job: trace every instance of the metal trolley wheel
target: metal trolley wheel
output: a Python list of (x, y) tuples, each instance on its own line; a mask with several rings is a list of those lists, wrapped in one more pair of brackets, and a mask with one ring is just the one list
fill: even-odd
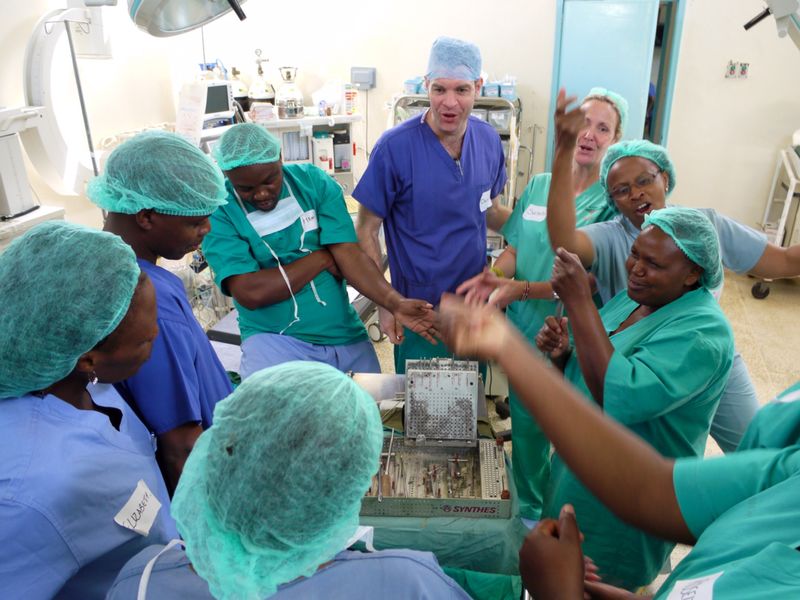
[(764, 299), (768, 296), (770, 292), (770, 288), (768, 284), (762, 281), (759, 281), (754, 284), (751, 289), (752, 296), (757, 299)]
[(372, 341), (376, 343), (381, 341), (385, 336), (381, 330), (378, 322), (372, 321), (367, 327), (368, 336)]

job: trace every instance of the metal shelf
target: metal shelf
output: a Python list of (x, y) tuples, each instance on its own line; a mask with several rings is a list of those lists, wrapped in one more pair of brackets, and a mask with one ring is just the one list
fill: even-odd
[[(480, 96), (475, 99), (474, 109), (497, 110), (511, 110), (508, 128), (497, 129), (506, 150), (506, 170), (508, 178), (501, 201), (503, 205), (513, 208), (517, 198), (517, 177), (521, 115), (522, 110), (521, 101), (517, 99), (512, 101), (505, 98)], [(429, 97), (423, 94), (403, 94), (396, 97), (392, 103), (389, 119), (388, 127), (392, 127), (407, 119), (419, 114), (430, 106)]]

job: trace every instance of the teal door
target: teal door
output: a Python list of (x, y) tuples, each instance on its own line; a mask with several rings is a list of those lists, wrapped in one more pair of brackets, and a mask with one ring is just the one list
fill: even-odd
[(642, 138), (653, 61), (654, 45), (659, 9), (659, 0), (560, 0), (557, 17), (556, 46), (554, 56), (553, 87), (551, 98), (551, 114), (548, 121), (547, 170), (550, 168), (553, 146), (553, 113), (557, 91), (562, 87), (570, 94), (582, 98), (594, 86), (606, 87), (623, 95), (629, 102), (629, 117), (624, 139)]

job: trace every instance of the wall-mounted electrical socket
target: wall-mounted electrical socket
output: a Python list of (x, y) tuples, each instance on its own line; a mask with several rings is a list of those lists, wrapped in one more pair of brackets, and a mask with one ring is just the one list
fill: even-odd
[(739, 78), (747, 78), (749, 73), (749, 63), (747, 62), (740, 62), (739, 64), (738, 75)]

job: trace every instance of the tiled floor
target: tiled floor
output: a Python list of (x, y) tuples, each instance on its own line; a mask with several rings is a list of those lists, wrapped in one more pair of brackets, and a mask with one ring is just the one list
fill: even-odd
[[(747, 363), (759, 400), (763, 405), (800, 378), (800, 279), (771, 282), (769, 296), (762, 300), (755, 299), (750, 292), (757, 280), (726, 271), (725, 288), (720, 302), (733, 327), (737, 347)], [(394, 364), (391, 344), (386, 339), (375, 346), (384, 372), (393, 372)], [(495, 367), (492, 371), (494, 375), (494, 382), (490, 384), (493, 392), (502, 396), (507, 388), (504, 375)], [(498, 431), (510, 428), (510, 420), (500, 421), (490, 402), (489, 410)], [(687, 546), (679, 545), (672, 554), (672, 564), (677, 564), (691, 549)], [(722, 453), (710, 437), (705, 455), (713, 455)], [(665, 576), (660, 576), (653, 585), (655, 590)]]

